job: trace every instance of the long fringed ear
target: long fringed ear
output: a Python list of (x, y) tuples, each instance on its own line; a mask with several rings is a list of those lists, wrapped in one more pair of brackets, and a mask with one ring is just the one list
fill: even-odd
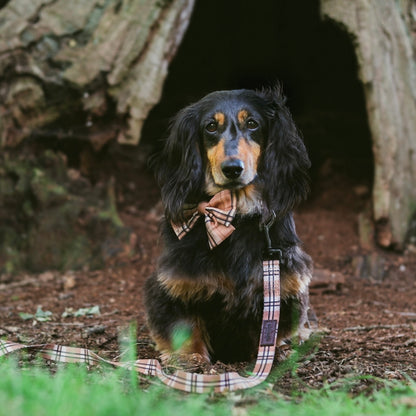
[(308, 171), (310, 163), (304, 143), (285, 104), (285, 99), (279, 86), (278, 88), (258, 92), (259, 96), (265, 100), (268, 109), (267, 113), (269, 124), (268, 134), (260, 162), (259, 169), (259, 175), (264, 184), (263, 198), (266, 204), (264, 215), (264, 221), (268, 218), (273, 209), (279, 218), (289, 212), (306, 197), (309, 191), (309, 180)]
[(165, 214), (168, 220), (176, 222), (183, 220), (182, 216), (183, 206), (188, 197), (202, 189), (203, 177), (202, 161), (200, 153), (198, 141), (199, 135), (199, 125), (198, 112), (194, 104), (180, 111), (174, 120), (170, 128), (170, 133), (167, 139), (163, 150), (157, 159), (156, 168), (156, 176), (161, 189), (161, 194), (165, 209)]

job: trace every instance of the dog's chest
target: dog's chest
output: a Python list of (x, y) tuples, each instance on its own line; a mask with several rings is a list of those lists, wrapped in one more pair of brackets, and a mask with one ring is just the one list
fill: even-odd
[(158, 279), (170, 296), (181, 301), (190, 307), (197, 307), (200, 305), (212, 303), (220, 305), (221, 309), (228, 310), (244, 307), (243, 309), (248, 313), (261, 307), (261, 301), (258, 305), (260, 298), (256, 294), (261, 293), (261, 285), (258, 284), (257, 279), (250, 279), (244, 286), (239, 286), (225, 276), (218, 275), (216, 276), (200, 276), (196, 279), (192, 279), (184, 277), (179, 277), (166, 279), (166, 276), (159, 274)]
[[(262, 298), (262, 251), (264, 244), (264, 237), (259, 228), (258, 210), (260, 205), (257, 192), (254, 187), (248, 187), (238, 197), (237, 217), (233, 223), (235, 231), (218, 246), (211, 250), (208, 245), (207, 231), (204, 218), (200, 218), (189, 233), (180, 241), (172, 231), (169, 224), (165, 222), (165, 229), (166, 245), (159, 264), (158, 273), (158, 281), (172, 298), (179, 299), (187, 304), (216, 301), (221, 303), (224, 308), (243, 307), (248, 310), (258, 309), (259, 302), (257, 294), (260, 293), (260, 303)], [(250, 211), (250, 215), (243, 215)]]

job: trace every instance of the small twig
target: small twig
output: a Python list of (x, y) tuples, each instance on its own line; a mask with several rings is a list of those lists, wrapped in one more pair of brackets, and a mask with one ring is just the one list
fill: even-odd
[(416, 312), (403, 312), (395, 311), (385, 310), (385, 313), (388, 313), (397, 314), (401, 316), (412, 318), (416, 318)]
[(413, 326), (409, 324), (394, 324), (392, 325), (378, 325), (364, 326), (348, 327), (343, 329), (342, 332), (353, 331), (370, 331), (376, 329), (389, 329), (406, 328), (410, 328)]
[(39, 282), (39, 279), (32, 278), (28, 278), (21, 281), (16, 282), (4, 283), (0, 284), (0, 291), (24, 286), (29, 285), (35, 284)]

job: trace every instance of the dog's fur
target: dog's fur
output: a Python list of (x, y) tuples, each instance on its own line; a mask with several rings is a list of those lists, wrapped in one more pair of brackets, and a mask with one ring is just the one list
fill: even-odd
[[(179, 112), (171, 127), (169, 136), (160, 157), (157, 171), (165, 212), (162, 230), (165, 246), (159, 262), (157, 272), (148, 279), (145, 290), (145, 300), (150, 330), (163, 359), (169, 359), (174, 351), (172, 340), (177, 329), (186, 326), (190, 332), (190, 337), (177, 354), (199, 354), (204, 360), (232, 362), (249, 360), (256, 357), (262, 316), (263, 300), (262, 253), (266, 244), (261, 225), (269, 219), (273, 210), (278, 216), (270, 231), (273, 245), (283, 250), (281, 270), (281, 292), (282, 302), (278, 334), (278, 342), (288, 338), (298, 330), (302, 331), (307, 322), (308, 290), (312, 266), (310, 257), (300, 248), (291, 211), (306, 196), (309, 189), (307, 171), (310, 165), (306, 150), (289, 112), (280, 88), (262, 91), (240, 90), (214, 92)], [(208, 200), (215, 194), (224, 189), (232, 189), (238, 193), (237, 214), (233, 222), (236, 230), (217, 247), (210, 251), (203, 218), (199, 219), (193, 229), (179, 241), (170, 224), (183, 222), (183, 207), (185, 203), (197, 203)]]

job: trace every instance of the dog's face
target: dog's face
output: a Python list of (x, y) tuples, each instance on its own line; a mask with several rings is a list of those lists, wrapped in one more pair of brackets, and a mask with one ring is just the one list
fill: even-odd
[(264, 142), (264, 135), (266, 124), (264, 119), (255, 105), (247, 100), (231, 99), (224, 100), (222, 96), (216, 96), (203, 111), (200, 128), (202, 140), (202, 146), (205, 162), (205, 189), (208, 195), (212, 195), (226, 188), (231, 189), (241, 188), (251, 183), (256, 178), (261, 148)]
[(214, 92), (179, 112), (171, 126), (170, 133), (160, 157), (157, 175), (161, 188), (162, 197), (167, 218), (176, 222), (183, 220), (183, 205), (187, 202), (197, 203), (224, 189), (239, 189), (243, 192), (248, 189), (254, 189), (261, 199), (262, 219), (267, 220), (272, 209), (278, 215), (284, 215), (306, 196), (308, 189), (308, 179), (307, 170), (310, 164), (303, 142), (284, 103), (285, 99), (278, 88), (265, 91), (238, 90)]

